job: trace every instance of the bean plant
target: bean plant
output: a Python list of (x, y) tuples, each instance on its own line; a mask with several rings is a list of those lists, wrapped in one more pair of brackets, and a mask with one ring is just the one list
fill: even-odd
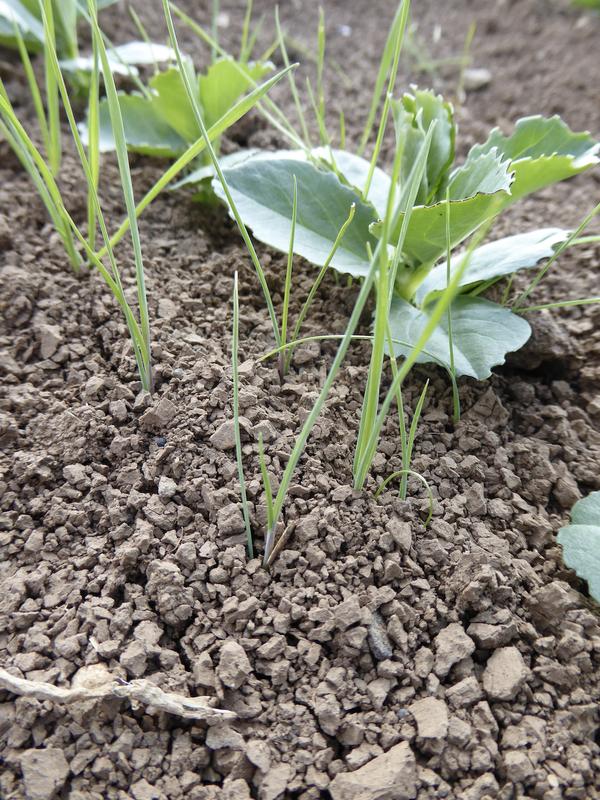
[(600, 492), (596, 491), (576, 503), (571, 512), (571, 524), (560, 529), (558, 536), (558, 542), (562, 545), (564, 562), (576, 572), (578, 576), (588, 582), (590, 594), (596, 601), (600, 603)]

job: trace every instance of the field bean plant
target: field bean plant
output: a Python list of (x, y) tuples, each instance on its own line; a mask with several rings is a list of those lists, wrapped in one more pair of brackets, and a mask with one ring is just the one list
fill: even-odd
[[(162, 191), (192, 186), (201, 198), (220, 197), (239, 228), (260, 283), (273, 331), (274, 348), (264, 359), (276, 357), (281, 380), (291, 367), (293, 350), (301, 339), (302, 325), (329, 269), (358, 288), (355, 304), (316, 402), (309, 412), (274, 493), (260, 442), (260, 463), (268, 515), (262, 559), (268, 566), (284, 540), (282, 516), (293, 475), (351, 344), (359, 338), (370, 342), (370, 358), (353, 459), (354, 489), (365, 489), (383, 426), (394, 402), (399, 409), (402, 468), (377, 488), (380, 493), (393, 478), (400, 478), (400, 496), (405, 497), (408, 477), (423, 479), (410, 469), (414, 443), (428, 387), (423, 387), (409, 427), (404, 412), (401, 386), (416, 363), (431, 363), (446, 370), (452, 386), (454, 420), (460, 417), (459, 379), (486, 380), (509, 353), (521, 349), (532, 333), (525, 312), (596, 301), (600, 298), (560, 298), (553, 304), (533, 304), (529, 297), (564, 251), (584, 240), (581, 234), (600, 208), (595, 206), (574, 230), (554, 226), (514, 231), (502, 238), (488, 237), (502, 212), (536, 192), (588, 170), (600, 161), (600, 145), (586, 132), (574, 132), (562, 118), (532, 115), (516, 120), (508, 133), (496, 127), (461, 160), (457, 115), (451, 102), (431, 89), (413, 86), (398, 91), (399, 64), (410, 15), (410, 0), (401, 1), (388, 36), (360, 140), (353, 146), (346, 142), (344, 114), (332, 132), (323, 81), (327, 66), (324, 16), (318, 22), (315, 83), (300, 87), (288, 51), (288, 40), (276, 13), (273, 46), (255, 56), (258, 28), (252, 29), (252, 3), (248, 2), (238, 54), (229, 54), (218, 44), (215, 23), (208, 31), (168, 0), (162, 0), (169, 44), (151, 43), (138, 20), (141, 41), (115, 47), (100, 30), (97, 12), (108, 2), (67, 3), (10, 0), (0, 5), (0, 41), (18, 48), (37, 113), (39, 133), (25, 129), (4, 86), (0, 83), (0, 130), (27, 171), (46, 208), (73, 268), (98, 270), (126, 318), (143, 390), (153, 390), (151, 331), (138, 218)], [(573, 525), (561, 532), (567, 563), (579, 570), (597, 593), (598, 561), (581, 555), (598, 536), (597, 500), (593, 494), (573, 509)], [(89, 192), (86, 224), (77, 224), (65, 206), (60, 185), (60, 115), (66, 118)], [(222, 157), (222, 136), (251, 109), (263, 115), (286, 144), (286, 150), (242, 150)], [(112, 233), (103, 211), (98, 187), (103, 153), (115, 151), (127, 214)], [(249, 554), (254, 552), (241, 448), (238, 362), (240, 310), (236, 275), (232, 348), (237, 461)], [(279, 318), (252, 238), (287, 254), (283, 286), (283, 309)], [(128, 158), (130, 152), (174, 160), (146, 195), (136, 202)], [(297, 319), (291, 321), (289, 311), (294, 285), (294, 255), (319, 268)], [(133, 243), (138, 304), (127, 301), (114, 247), (129, 233)], [(175, 20), (196, 34), (210, 49), (210, 63), (199, 70), (179, 46)], [(298, 117), (295, 124), (267, 93), (280, 81), (287, 82)], [(77, 22), (91, 29), (92, 53), (80, 53)], [(39, 51), (44, 55), (44, 83), (39, 85), (29, 57)], [(372, 330), (364, 336), (356, 333), (366, 308), (372, 308)], [(515, 273), (536, 270), (526, 288), (516, 289)], [(308, 119), (301, 92), (307, 97), (315, 119)], [(85, 91), (84, 115), (79, 112), (81, 91)], [(321, 338), (336, 338), (327, 330)]]

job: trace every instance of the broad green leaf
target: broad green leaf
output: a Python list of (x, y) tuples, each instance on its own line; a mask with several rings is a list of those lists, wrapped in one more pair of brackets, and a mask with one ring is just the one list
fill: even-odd
[[(456, 298), (451, 306), (454, 361), (457, 376), (467, 376), (482, 380), (489, 377), (493, 367), (504, 363), (506, 354), (521, 348), (531, 335), (531, 329), (526, 321), (509, 310), (489, 301), (462, 295)], [(394, 297), (390, 312), (390, 325), (392, 338), (415, 345), (428, 321), (432, 306), (422, 311), (401, 298)], [(426, 347), (430, 355), (420, 354), (418, 361), (423, 362), (443, 363), (450, 370), (450, 347), (447, 317), (444, 317), (429, 340)], [(395, 356), (406, 356), (411, 348), (394, 344)]]
[(558, 542), (562, 545), (565, 564), (576, 572), (578, 576), (588, 582), (590, 594), (596, 601), (600, 602), (600, 492), (594, 492), (576, 503), (572, 510), (571, 517), (571, 524), (560, 529), (558, 536)]
[(44, 31), (41, 22), (18, 0), (0, 0), (0, 44), (12, 47), (17, 47), (17, 42), (14, 32), (14, 24), (19, 27), (24, 41), (29, 49), (41, 49), (44, 39)]
[[(195, 119), (193, 110), (186, 91), (184, 83), (178, 68), (174, 67), (164, 72), (158, 73), (151, 78), (149, 85), (155, 93), (152, 99), (152, 104), (158, 116), (173, 129), (186, 142), (196, 141), (201, 135), (200, 129)], [(192, 77), (192, 86), (196, 82), (196, 78)]]
[(557, 116), (546, 118), (539, 116), (531, 116), (519, 120), (516, 124), (514, 132), (509, 136), (505, 136), (498, 128), (494, 129), (484, 144), (474, 146), (468, 155), (467, 162), (495, 149), (503, 157), (511, 161), (511, 169), (515, 171), (515, 179), (511, 189), (510, 203), (544, 187), (573, 176), (598, 163), (599, 159), (600, 145), (586, 132), (575, 133)]
[[(128, 149), (133, 152), (160, 157), (175, 157), (186, 149), (186, 143), (156, 112), (151, 101), (137, 94), (119, 94), (119, 100)], [(107, 101), (103, 100), (99, 105), (100, 139), (100, 152), (108, 152), (114, 150), (115, 146)], [(80, 131), (83, 143), (87, 146), (88, 142), (87, 124), (80, 124)]]
[(417, 205), (426, 205), (437, 199), (439, 190), (445, 183), (446, 176), (454, 160), (455, 136), (456, 131), (452, 105), (430, 90), (415, 90), (413, 94), (406, 94), (399, 100), (391, 102), (395, 123), (397, 147), (403, 148), (400, 182), (404, 186), (431, 124), (437, 122), (430, 146), (425, 174), (417, 198)]
[[(469, 259), (468, 264), (461, 279), (460, 286), (466, 286), (486, 281), (499, 276), (509, 275), (519, 270), (534, 267), (542, 260), (551, 257), (560, 243), (565, 242), (571, 232), (558, 228), (545, 228), (503, 238), (486, 244), (474, 250)], [(423, 305), (432, 301), (447, 285), (447, 263), (443, 261), (434, 267), (416, 292), (415, 298), (417, 305)], [(450, 274), (452, 275), (461, 264), (466, 253), (462, 252), (451, 257)]]
[[(465, 239), (489, 218), (497, 214), (510, 195), (512, 175), (508, 170), (508, 162), (493, 156), (485, 155), (472, 164), (450, 187), (451, 196), (449, 208), (451, 247), (455, 246)], [(409, 265), (433, 264), (446, 252), (447, 244), (446, 227), (447, 199), (428, 206), (418, 206), (413, 209), (404, 243), (403, 254)], [(393, 237), (398, 237), (404, 217), (402, 213)], [(463, 199), (457, 196), (468, 189), (473, 194)], [(373, 232), (378, 232), (379, 226), (374, 226)]]
[(505, 159), (493, 149), (468, 161), (461, 167), (454, 171), (448, 183), (447, 191), (451, 200), (462, 200), (470, 198), (479, 193), (492, 194), (501, 188), (505, 188), (508, 182), (512, 193), (512, 177), (509, 161)]
[(227, 59), (219, 59), (210, 66), (205, 74), (199, 77), (200, 102), (204, 112), (205, 123), (209, 128), (251, 87), (273, 69), (273, 65), (269, 62), (252, 62), (244, 64)]
[[(372, 207), (362, 202), (355, 192), (341, 183), (335, 174), (318, 168), (306, 160), (303, 151), (283, 151), (276, 153), (265, 152), (223, 172), (242, 219), (253, 231), (257, 239), (284, 252), (288, 251), (291, 233), (293, 176), (298, 179), (297, 216), (294, 251), (316, 265), (321, 266), (325, 263), (340, 229), (347, 219), (353, 203), (356, 207), (355, 215), (331, 263), (338, 271), (357, 276), (365, 276), (369, 268), (367, 242), (375, 249), (376, 241), (369, 232), (369, 227), (376, 217)], [(220, 182), (216, 179), (212, 184), (217, 195), (224, 199)]]
[[(41, 50), (44, 40), (44, 34), (40, 11), (39, 0), (0, 0), (0, 44), (13, 48), (17, 48), (17, 41), (14, 35), (14, 21), (18, 24), (24, 41), (28, 49), (33, 52)], [(76, 19), (83, 9), (87, 8), (85, 0), (54, 0), (53, 4), (57, 38), (57, 50), (62, 57), (69, 58), (75, 57), (77, 48)], [(99, 0), (97, 6), (99, 10), (115, 3), (118, 0)]]
[[(108, 59), (111, 65), (111, 71), (115, 74), (125, 75), (132, 74), (137, 75), (138, 71), (135, 67), (174, 61), (175, 57), (174, 51), (165, 45), (140, 41), (133, 41), (114, 47), (107, 51)], [(93, 55), (84, 55), (73, 59), (61, 60), (60, 64), (62, 71), (89, 73), (93, 67)]]
[[(193, 186), (197, 188), (198, 184), (214, 177), (215, 171), (212, 162), (194, 170), (183, 178), (171, 185), (170, 189), (175, 190), (187, 186)], [(262, 152), (255, 148), (253, 149), (242, 150), (220, 157), (219, 162), (223, 170), (230, 168)]]
[[(347, 184), (356, 190), (358, 194), (362, 195), (367, 182), (370, 166), (370, 162), (363, 158), (347, 151), (320, 147), (312, 150), (312, 155), (334, 168), (341, 174)], [(380, 219), (385, 216), (389, 192), (391, 187), (391, 179), (380, 167), (375, 167), (369, 191), (366, 200), (372, 204)], [(333, 163), (330, 157), (333, 156)]]

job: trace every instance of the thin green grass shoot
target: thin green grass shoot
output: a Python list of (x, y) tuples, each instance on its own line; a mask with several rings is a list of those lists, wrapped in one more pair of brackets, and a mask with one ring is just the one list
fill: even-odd
[(363, 155), (372, 133), (378, 108), (381, 103), (387, 81), (395, 58), (400, 31), (406, 24), (410, 3), (405, 0), (398, 7), (385, 44), (373, 92), (371, 104), (357, 151), (357, 155)]
[(134, 254), (138, 307), (140, 318), (140, 324), (144, 346), (144, 374), (142, 378), (142, 384), (147, 391), (152, 391), (152, 375), (150, 329), (149, 317), (145, 281), (145, 275), (140, 236), (136, 213), (136, 208), (123, 123), (118, 95), (103, 38), (98, 25), (94, 0), (88, 0), (88, 12), (91, 18), (92, 34), (102, 67), (107, 98), (114, 138), (122, 188), (129, 221)]
[[(448, 307), (447, 317), (449, 350), (449, 361), (452, 386), (453, 404), (453, 413), (452, 418), (455, 425), (459, 422), (461, 413), (460, 398), (456, 377), (452, 323), (452, 305)], [(446, 212), (445, 216), (446, 230), (446, 284), (450, 284), (452, 251), (451, 242), (450, 209), (450, 197), (449, 188), (446, 191)]]
[[(280, 345), (285, 345), (287, 340), (287, 333), (292, 277), (297, 213), (297, 180), (295, 174), (293, 177), (293, 198), (291, 230), (284, 289), (284, 294), (282, 315), (280, 341)], [(279, 371), (280, 379), (282, 383), (285, 375), (285, 354), (282, 350), (279, 361)]]
[(525, 289), (519, 295), (512, 305), (512, 310), (515, 311), (522, 306), (524, 302), (543, 279), (549, 270), (557, 260), (568, 248), (579, 240), (582, 233), (590, 223), (600, 212), (600, 202), (592, 208), (592, 209), (583, 219), (577, 228), (570, 234), (568, 238), (557, 247), (554, 253), (542, 266), (536, 275)]
[(238, 272), (234, 271), (233, 303), (232, 363), (233, 397), (233, 413), (236, 459), (242, 504), (242, 511), (247, 540), (247, 552), (250, 560), (254, 557), (253, 541), (243, 464), (242, 455), (241, 435), (239, 418), (240, 414), (239, 404), (239, 293)]
[[(355, 215), (356, 205), (352, 203), (348, 217), (340, 229), (329, 254), (311, 287), (302, 307), (295, 324), (293, 333), (292, 340), (298, 340), (301, 328), (311, 306), (317, 292), (343, 239), (345, 234)], [(285, 371), (288, 371), (293, 355), (293, 346), (287, 352), (285, 363)]]
[(220, 182), (253, 264), (266, 302), (276, 343), (280, 345), (280, 333), (276, 315), (267, 281), (255, 248), (247, 229), (238, 211), (208, 133), (200, 110), (196, 92), (192, 86), (188, 72), (184, 67), (183, 58), (179, 45), (175, 30), (171, 13), (169, 0), (163, 0), (163, 7), (171, 45), (175, 53), (180, 72), (196, 121), (204, 139), (207, 151), (216, 174)]
[(62, 153), (60, 122), (59, 92), (54, 73), (49, 62), (49, 50), (56, 47), (56, 39), (52, 0), (43, 0), (40, 4), (40, 10), (44, 13), (46, 20), (44, 24), (44, 66), (48, 128), (48, 158), (50, 169), (56, 178), (60, 169)]
[(258, 440), (259, 462), (264, 491), (267, 516), (267, 531), (265, 541), (265, 556), (272, 551), (274, 542), (275, 528), (276, 521), (274, 515), (274, 507), (271, 480), (266, 467), (262, 433), (259, 433)]
[(389, 194), (380, 242), (378, 246), (379, 266), (376, 293), (376, 302), (373, 345), (357, 440), (353, 465), (355, 488), (363, 488), (358, 478), (358, 467), (366, 455), (366, 446), (376, 420), (384, 358), (385, 343), (387, 332), (391, 292), (393, 284), (390, 279), (395, 273), (394, 266), (390, 269), (388, 253), (389, 234), (397, 214), (404, 212), (403, 223), (396, 247), (395, 262), (402, 249), (417, 194), (424, 172), (435, 126), (435, 120), (430, 126), (411, 171), (400, 202), (395, 208), (395, 193), (400, 165), (400, 157), (397, 152), (394, 165), (392, 187)]
[[(288, 74), (288, 80), (300, 126), (301, 126), (302, 135), (306, 148), (311, 148), (311, 140), (307, 125), (306, 120), (298, 92), (294, 73), (291, 70)], [(279, 6), (275, 7), (275, 21), (279, 47), (282, 57), (285, 66), (289, 68), (290, 62), (284, 37), (280, 22), (279, 11)]]

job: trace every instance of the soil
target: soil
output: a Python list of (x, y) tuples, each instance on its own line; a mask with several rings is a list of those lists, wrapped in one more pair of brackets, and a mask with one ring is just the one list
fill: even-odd
[[(143, 215), (141, 227), (153, 324), (156, 394), (142, 395), (121, 315), (97, 276), (74, 276), (41, 205), (5, 143), (0, 143), (1, 370), (0, 461), (0, 664), (16, 676), (68, 687), (84, 666), (101, 665), (123, 679), (145, 678), (167, 691), (212, 697), (216, 706), (236, 712), (235, 721), (210, 727), (119, 699), (63, 705), (0, 691), (0, 796), (8, 800), (127, 800), (228, 800), (425, 798), (600, 798), (598, 726), (600, 626), (585, 587), (562, 563), (555, 535), (577, 498), (600, 487), (600, 311), (592, 306), (535, 317), (533, 342), (488, 382), (461, 384), (463, 420), (452, 427), (449, 383), (438, 370), (415, 370), (406, 386), (406, 406), (412, 408), (427, 376), (432, 380), (412, 466), (428, 480), (435, 497), (433, 522), (424, 528), (428, 502), (415, 482), (404, 504), (392, 487), (375, 501), (374, 488), (400, 465), (397, 419), (389, 417), (366, 492), (352, 491), (350, 468), (369, 352), (365, 345), (353, 348), (301, 461), (284, 515), (292, 537), (269, 573), (246, 558), (231, 430), (231, 298), (234, 270), (240, 270), (243, 449), (258, 550), (266, 514), (258, 461), (258, 435), (265, 440), (268, 468), (275, 485), (336, 348), (327, 342), (299, 348), (283, 385), (273, 364), (256, 360), (272, 346), (268, 316), (248, 259), (223, 209), (201, 207), (182, 194), (165, 194)], [(550, 0), (420, 2), (413, 4), (419, 35), (437, 59), (460, 54), (470, 20), (479, 23), (472, 50), (474, 66), (490, 70), (492, 83), (468, 94), (459, 109), (462, 151), (497, 125), (530, 113), (560, 113), (572, 127), (600, 134), (600, 63), (595, 58), (600, 19)], [(333, 0), (326, 4), (330, 53), (341, 69), (328, 78), (335, 100), (348, 108), (348, 133), (356, 140), (395, 3)], [(578, 178), (519, 206), (499, 226), (498, 233), (577, 223), (598, 196), (598, 173)], [(535, 297), (545, 300), (597, 294), (598, 247), (569, 252)], [(306, 324), (306, 334), (343, 331), (357, 291), (327, 278)], [(313, 43), (317, 3), (284, 3), (282, 16), (300, 42)], [(83, 219), (86, 201), (72, 151), (67, 149), (63, 182), (72, 212)], [(231, 144), (279, 144), (255, 114), (239, 127)], [(15, 56), (3, 52), (0, 72), (12, 97), (27, 97)], [(115, 222), (123, 213), (114, 163), (107, 158), (102, 183)], [(270, 286), (281, 304), (283, 258), (260, 247)], [(164, 165), (138, 158), (132, 160), (136, 191), (147, 189)], [(457, 72), (442, 68), (411, 78), (453, 94)], [(108, 31), (123, 42), (134, 32), (123, 13), (113, 9), (102, 16)], [(295, 313), (315, 274), (308, 264), (297, 264), (294, 281)], [(236, 0), (221, 38), (232, 47), (240, 27), (241, 3)], [(155, 37), (163, 37), (159, 1), (144, 7), (144, 20)], [(207, 2), (183, 4), (201, 20)], [(199, 64), (207, 54), (184, 37)], [(125, 267), (133, 260), (126, 244), (119, 251)], [(33, 110), (24, 100), (18, 111), (32, 121)], [(263, 0), (256, 11), (272, 12), (274, 4)]]

